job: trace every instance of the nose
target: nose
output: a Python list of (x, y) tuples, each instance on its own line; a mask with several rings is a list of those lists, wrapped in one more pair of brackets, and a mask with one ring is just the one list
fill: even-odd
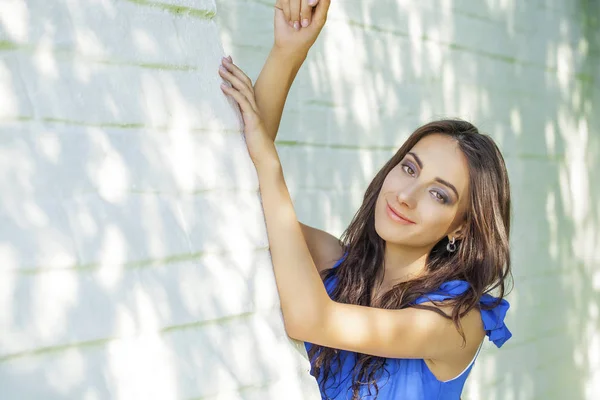
[(404, 187), (397, 192), (397, 198), (400, 204), (405, 206), (410, 209), (413, 209), (416, 205), (416, 192), (417, 188), (416, 185), (409, 185)]

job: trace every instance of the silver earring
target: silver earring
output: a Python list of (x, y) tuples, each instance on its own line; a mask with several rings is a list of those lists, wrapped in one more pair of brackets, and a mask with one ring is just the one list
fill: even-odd
[(457, 248), (457, 246), (455, 243), (455, 239), (456, 238), (452, 237), (451, 241), (449, 241), (446, 247), (447, 251), (450, 252), (455, 252)]

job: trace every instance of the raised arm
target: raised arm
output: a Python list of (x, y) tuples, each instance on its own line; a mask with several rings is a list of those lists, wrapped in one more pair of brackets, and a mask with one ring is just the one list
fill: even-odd
[(303, 18), (301, 14), (306, 14), (306, 10), (300, 10), (302, 2), (298, 0), (278, 0), (275, 5), (274, 26), (274, 42), (273, 47), (254, 85), (254, 92), (258, 109), (263, 121), (267, 134), (274, 141), (278, 131), (286, 99), (292, 84), (310, 49), (316, 40), (325, 23), (327, 15), (326, 9), (319, 13), (311, 11), (309, 26), (296, 29), (290, 25), (288, 19)]
[(257, 105), (268, 135), (273, 141), (275, 140), (279, 127), (286, 99), (292, 84), (300, 68), (306, 57), (306, 54), (298, 53), (290, 53), (274, 46), (271, 51), (255, 83), (254, 88)]

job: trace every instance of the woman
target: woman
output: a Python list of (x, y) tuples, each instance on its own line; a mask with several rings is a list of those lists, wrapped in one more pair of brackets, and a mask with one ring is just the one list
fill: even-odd
[[(509, 182), (501, 153), (489, 137), (481, 134), (468, 122), (455, 120), (435, 121), (418, 128), (377, 174), (367, 189), (361, 206), (340, 240), (322, 231), (298, 223), (286, 185), (274, 142), (286, 96), (297, 72), (325, 22), (330, 0), (321, 0), (300, 27), (294, 21), (306, 19), (307, 11), (292, 1), (277, 3), (275, 15), (275, 44), (253, 89), (249, 78), (230, 59), (224, 59), (219, 73), (231, 86), (223, 84), (221, 89), (239, 104), (244, 119), (246, 144), (257, 171), (272, 259), (286, 331), (290, 337), (304, 341), (311, 361), (311, 373), (317, 378), (323, 399), (458, 399), (486, 334), (499, 347), (512, 336), (502, 321), (509, 306), (505, 299), (505, 281), (510, 274), (509, 236), (510, 210)], [(498, 297), (489, 294), (494, 289)]]

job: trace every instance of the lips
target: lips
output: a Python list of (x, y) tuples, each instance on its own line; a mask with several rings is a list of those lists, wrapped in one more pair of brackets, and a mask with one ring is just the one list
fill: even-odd
[(413, 224), (415, 224), (415, 222), (409, 219), (405, 216), (396, 210), (388, 203), (387, 206), (389, 209), (389, 211), (402, 220), (406, 223)]

